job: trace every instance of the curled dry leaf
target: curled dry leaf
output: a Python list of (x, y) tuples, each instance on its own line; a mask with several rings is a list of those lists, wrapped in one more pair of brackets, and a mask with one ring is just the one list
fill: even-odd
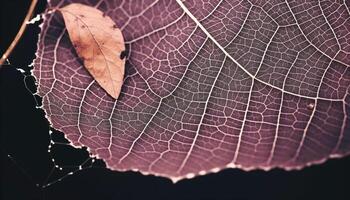
[(125, 59), (121, 59), (121, 55), (125, 49), (124, 40), (121, 31), (117, 27), (111, 18), (105, 15), (98, 9), (78, 3), (73, 3), (59, 9), (63, 16), (70, 39), (78, 55), (84, 62), (84, 66), (105, 91), (114, 98), (117, 99), (120, 93), (124, 75)]

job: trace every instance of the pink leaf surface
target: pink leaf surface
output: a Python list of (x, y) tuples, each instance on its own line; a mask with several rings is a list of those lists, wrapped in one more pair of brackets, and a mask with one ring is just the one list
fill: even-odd
[[(43, 97), (43, 107), (53, 127), (63, 132), (73, 146), (86, 146), (92, 155), (104, 160), (108, 168), (119, 171), (133, 170), (170, 178), (174, 181), (228, 168), (255, 169), (269, 169), (277, 167), (288, 169), (299, 169), (314, 163), (320, 163), (331, 157), (341, 157), (350, 153), (350, 14), (348, 1), (294, 1), (290, 0), (252, 1), (208, 1), (194, 0), (122, 1), (91, 1), (73, 1), (94, 6), (112, 18), (122, 31), (128, 51), (124, 83), (120, 97), (116, 101), (104, 91), (89, 74), (76, 54), (70, 41), (61, 16), (56, 13), (47, 14), (43, 24), (33, 71), (39, 87), (38, 94)], [(50, 0), (49, 7), (61, 7), (74, 2), (67, 0)]]

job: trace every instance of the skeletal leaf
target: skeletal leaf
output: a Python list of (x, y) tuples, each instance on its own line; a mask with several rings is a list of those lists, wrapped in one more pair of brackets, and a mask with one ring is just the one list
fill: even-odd
[(112, 19), (96, 8), (77, 3), (73, 3), (59, 9), (63, 16), (70, 39), (78, 55), (84, 62), (84, 66), (105, 91), (114, 98), (117, 99), (120, 93), (124, 75), (125, 61), (121, 56), (125, 49), (124, 40), (121, 32), (114, 23)]

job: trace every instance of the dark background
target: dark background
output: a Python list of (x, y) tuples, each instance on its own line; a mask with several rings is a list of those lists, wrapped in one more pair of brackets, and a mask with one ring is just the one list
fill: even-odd
[[(321, 165), (312, 166), (300, 171), (273, 170), (269, 172), (258, 171), (248, 172), (231, 169), (189, 180), (184, 180), (174, 184), (167, 179), (151, 176), (144, 176), (138, 173), (130, 172), (112, 172), (104, 168), (102, 162), (98, 161), (95, 167), (86, 170), (82, 170), (46, 188), (41, 188), (52, 168), (51, 156), (65, 164), (77, 165), (89, 156), (84, 150), (77, 150), (63, 145), (54, 145), (54, 153), (47, 153), (49, 141), (49, 125), (44, 116), (44, 111), (35, 107), (40, 105), (40, 98), (34, 96), (35, 89), (33, 79), (30, 75), (29, 65), (34, 57), (39, 29), (37, 25), (29, 25), (23, 37), (9, 59), (11, 64), (0, 69), (0, 94), (1, 108), (0, 124), (1, 136), (1, 200), (63, 199), (67, 200), (77, 199), (195, 199), (209, 200), (214, 199), (232, 200), (237, 199), (335, 199), (350, 199), (350, 157), (339, 159), (332, 159)], [(0, 53), (2, 54), (16, 34), (29, 6), (30, 1), (18, 0), (1, 0), (1, 24)], [(49, 181), (53, 181), (70, 171), (59, 173), (55, 170)], [(45, 2), (41, 0), (37, 6), (36, 13), (44, 12)], [(61, 141), (62, 134), (53, 130), (53, 137)], [(24, 75), (15, 68), (25, 69)]]

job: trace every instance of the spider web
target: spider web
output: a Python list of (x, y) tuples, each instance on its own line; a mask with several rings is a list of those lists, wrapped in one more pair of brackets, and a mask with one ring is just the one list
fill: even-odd
[[(25, 149), (21, 148), (21, 150), (14, 152), (10, 149), (1, 149), (6, 154), (8, 158), (30, 182), (40, 189), (45, 189), (79, 172), (85, 171), (92, 168), (100, 168), (105, 169), (104, 163), (101, 161), (90, 156), (86, 148), (76, 149), (65, 139), (63, 133), (52, 129), (48, 124), (47, 129), (48, 138), (47, 145), (47, 152), (50, 165), (47, 166), (48, 172), (47, 174), (40, 173), (38, 177), (36, 173), (31, 172), (31, 163), (22, 158), (21, 154), (30, 157), (32, 156)], [(33, 99), (34, 104), (32, 106), (36, 108), (36, 112), (43, 114), (42, 105), (42, 99), (36, 93), (35, 79), (31, 74), (31, 71), (32, 64), (27, 67), (16, 67), (10, 64), (9, 59), (8, 62), (7, 67), (15, 68), (17, 72), (22, 76), (23, 84), (27, 92)], [(4, 142), (11, 142), (6, 140), (6, 135)], [(32, 162), (38, 162), (34, 158)], [(40, 166), (41, 168), (45, 168), (45, 166)], [(38, 163), (46, 163), (41, 161)], [(70, 157), (74, 159), (67, 159)], [(42, 179), (39, 177), (45, 177)]]

